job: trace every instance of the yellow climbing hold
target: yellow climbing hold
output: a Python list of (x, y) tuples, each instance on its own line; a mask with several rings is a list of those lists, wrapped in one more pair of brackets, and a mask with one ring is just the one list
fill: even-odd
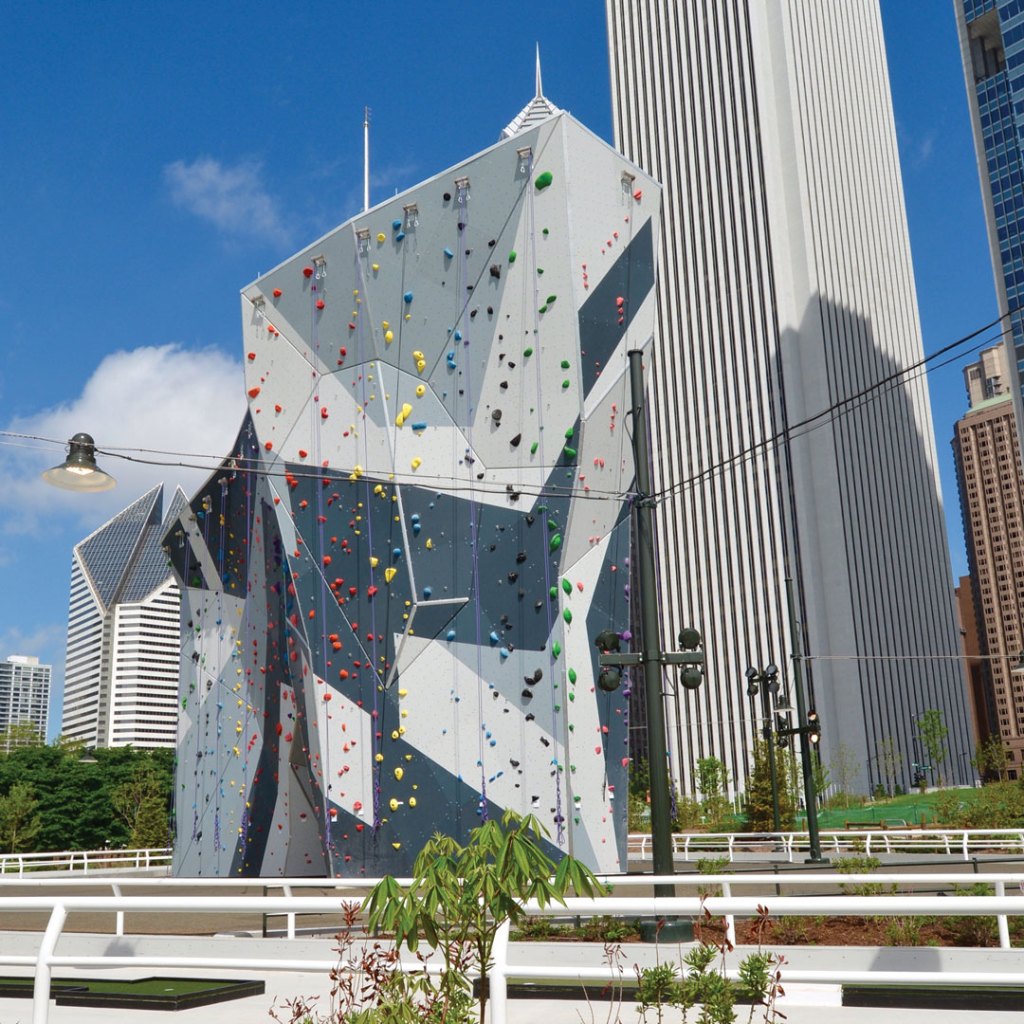
[(392, 845), (395, 850), (399, 850), (401, 847), (401, 842), (392, 842)]
[(370, 556), (369, 561), (371, 568), (376, 568), (379, 563), (379, 558), (376, 556)]
[(425, 393), (425, 389), (426, 391), (425, 385), (421, 384), (416, 387), (415, 392), (418, 397), (422, 397)]
[(399, 766), (394, 769), (394, 775), (397, 781), (401, 781), (404, 775), (404, 769)]
[(426, 550), (432, 550), (433, 546), (432, 539), (428, 538), (425, 543)]
[(404, 697), (408, 695), (408, 690), (404, 688), (399, 688), (398, 693), (399, 697)]
[(397, 569), (394, 567), (389, 567), (385, 569), (384, 574), (385, 581), (388, 585), (392, 581), (397, 573)]
[(413, 408), (411, 404), (407, 403), (403, 403), (402, 407), (395, 420), (396, 427), (402, 427), (407, 418), (411, 415)]
[(390, 327), (390, 323), (386, 320), (381, 321), (381, 326), (383, 330), (388, 330)]
[(378, 272), (380, 268), (378, 263), (372, 263), (371, 268), (374, 273)]
[(383, 494), (383, 485), (379, 483), (374, 486), (374, 494), (379, 496)]
[(383, 232), (379, 232), (376, 237), (378, 243), (382, 243), (386, 241), (386, 236)]
[(377, 753), (375, 756), (375, 762), (380, 763), (384, 761), (384, 755), (381, 753)]
[(393, 341), (394, 336), (392, 330), (386, 330), (384, 337), (385, 342), (389, 344)]
[(417, 456), (412, 459), (410, 465), (413, 470), (417, 470), (422, 463), (422, 458)]
[(410, 797), (408, 800), (408, 806), (413, 809), (417, 803), (416, 797)]

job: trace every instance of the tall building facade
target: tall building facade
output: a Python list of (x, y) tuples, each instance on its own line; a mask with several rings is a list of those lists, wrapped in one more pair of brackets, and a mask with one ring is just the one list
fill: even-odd
[(1008, 382), (1019, 429), (1022, 419), (1022, 396), (1024, 364), (1024, 7), (1019, 0), (954, 0), (984, 206), (999, 309), (1009, 322), (1009, 332), (1005, 339)]
[[(930, 708), (941, 711), (950, 736), (945, 778), (968, 782), (969, 723), (927, 385), (922, 374), (899, 375), (923, 356), (879, 9), (876, 0), (824, 3), (813, 0), (721, 0), (607, 0), (616, 145), (663, 185), (664, 220), (652, 402), (664, 636), (692, 624), (705, 636), (707, 684), (696, 692), (667, 689), (672, 771), (682, 788), (693, 792), (696, 761), (714, 755), (725, 762), (738, 786), (749, 769), (755, 710), (741, 687), (745, 667), (777, 663), (792, 684), (791, 656), (798, 641), (811, 698), (823, 722), (822, 758), (843, 768), (846, 784), (865, 792), (881, 780), (879, 743), (894, 739), (904, 756), (902, 785), (910, 785), (918, 717)], [(792, 577), (798, 636), (791, 635), (784, 579)]]
[[(14, 655), (0, 663), (0, 733), (14, 726), (29, 726), (41, 743), (46, 741), (49, 722), (49, 707), (52, 669), (50, 665), (40, 664), (39, 657)], [(14, 734), (7, 734), (3, 745), (8, 751), (12, 742), (27, 742), (29, 735), (19, 735), (16, 729)]]
[[(161, 516), (162, 486), (157, 485), (73, 548), (62, 729), (63, 736), (84, 741), (89, 746), (173, 747), (176, 741), (180, 648), (180, 591), (161, 543), (166, 530)], [(179, 488), (167, 512), (167, 522), (176, 520), (188, 501)]]
[(1014, 418), (1011, 387), (1006, 382), (1004, 346), (983, 351), (979, 362), (967, 367), (964, 374), (971, 406), (967, 414), (957, 421), (952, 443), (957, 469), (975, 617), (978, 627), (987, 699), (985, 731), (997, 732), (1005, 744), (1012, 778), (1024, 777), (1024, 678), (1015, 668), (1019, 654), (1024, 648), (1024, 477)]

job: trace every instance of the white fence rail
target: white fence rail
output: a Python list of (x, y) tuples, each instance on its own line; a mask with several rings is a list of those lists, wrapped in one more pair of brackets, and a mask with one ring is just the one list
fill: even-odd
[[(617, 890), (662, 881), (696, 891), (720, 885), (724, 895), (704, 898), (698, 895), (669, 898), (607, 896), (594, 899), (569, 899), (565, 906), (526, 904), (527, 913), (539, 916), (694, 917), (706, 910), (725, 917), (731, 935), (735, 917), (754, 917), (765, 904), (773, 916), (981, 916), (998, 918), (1001, 946), (1009, 948), (1008, 917), (1024, 914), (1024, 873), (988, 873), (969, 876), (972, 882), (992, 885), (995, 895), (948, 896), (909, 891), (898, 895), (765, 895), (781, 884), (793, 888), (873, 884), (953, 886), (965, 877), (957, 872), (851, 874), (814, 872), (781, 876), (612, 876), (605, 879)], [(15, 881), (0, 886), (0, 913), (49, 911), (50, 917), (37, 953), (0, 955), (0, 966), (33, 967), (35, 974), (32, 1024), (47, 1024), (53, 969), (127, 967), (169, 970), (210, 968), (210, 960), (204, 956), (102, 955), (60, 955), (56, 948), (70, 914), (86, 911), (115, 913), (123, 931), (124, 913), (162, 914), (166, 913), (281, 915), (289, 920), (287, 934), (294, 937), (296, 915), (339, 915), (340, 899), (375, 884), (368, 879), (160, 879), (160, 889), (210, 888), (214, 892), (248, 884), (276, 885), (289, 894), (304, 888), (333, 888), (331, 896), (124, 895), (121, 890), (154, 884), (154, 880), (122, 878), (115, 883), (96, 878), (75, 880), (75, 886), (118, 888), (116, 893), (93, 896), (63, 896), (55, 893), (60, 879), (37, 879), (27, 882), (47, 895), (7, 897), (1, 893)], [(785, 969), (789, 982), (956, 985), (971, 984), (1006, 985), (1020, 983), (1022, 962), (1014, 971), (927, 971), (913, 972)], [(509, 927), (504, 925), (494, 950), (495, 965), (491, 978), (492, 1024), (506, 1024), (507, 979), (611, 982), (620, 977), (609, 967), (556, 964), (512, 965), (509, 961)], [(217, 955), (217, 968), (245, 971), (326, 972), (336, 965), (336, 960), (230, 958)], [(756, 890), (754, 895), (732, 895), (737, 888)]]
[(162, 867), (170, 868), (173, 852), (169, 849), (155, 849), (117, 849), (7, 854), (0, 855), (0, 876), (16, 875), (22, 877), (37, 871), (55, 871), (86, 874), (98, 870), (141, 870)]
[[(831, 856), (886, 853), (954, 855), (968, 861), (972, 855), (1004, 853), (1024, 856), (1024, 829), (974, 829), (881, 828), (820, 831), (819, 835), (822, 852)], [(808, 832), (782, 832), (778, 833), (677, 833), (672, 836), (674, 858), (686, 861), (725, 855), (731, 862), (739, 852), (765, 852), (765, 847), (778, 847), (789, 862), (809, 849)], [(650, 860), (652, 856), (652, 836), (645, 833), (631, 833), (628, 838), (628, 857), (634, 860)]]

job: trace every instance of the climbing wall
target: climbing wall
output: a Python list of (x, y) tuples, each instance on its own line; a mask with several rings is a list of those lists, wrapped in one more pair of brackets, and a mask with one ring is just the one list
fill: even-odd
[(571, 853), (603, 871), (625, 868), (628, 681), (613, 693), (599, 690), (593, 636), (605, 628), (628, 629), (630, 447), (626, 351), (648, 345), (653, 329), (660, 192), (656, 184), (563, 112), (343, 225), (243, 290), (241, 297), (248, 413), (234, 449), (166, 537), (185, 594), (175, 872), (184, 875), (338, 875), (408, 873), (418, 848), (437, 830), (458, 836), (507, 808), (536, 814), (546, 827), (551, 855)]

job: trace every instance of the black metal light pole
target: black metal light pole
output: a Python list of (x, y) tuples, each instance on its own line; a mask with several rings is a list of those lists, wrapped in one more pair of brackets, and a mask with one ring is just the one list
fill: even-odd
[(792, 578), (785, 579), (790, 625), (792, 652), (793, 679), (799, 725), (795, 732), (801, 736), (801, 760), (809, 842), (809, 862), (822, 863), (827, 861), (822, 855), (819, 835), (817, 809), (817, 797), (813, 774), (811, 748), (816, 742), (818, 723), (809, 724), (802, 678), (802, 644), (795, 609)]
[[(653, 510), (656, 503), (651, 488), (642, 358), (640, 349), (628, 352), (632, 407), (632, 439), (636, 478), (635, 514), (636, 518), (636, 573), (640, 627), (640, 651), (636, 653), (618, 653), (618, 636), (608, 631), (594, 639), (600, 651), (599, 664), (605, 668), (598, 683), (605, 689), (615, 689), (619, 667), (642, 666), (646, 702), (648, 754), (650, 770), (650, 801), (654, 875), (675, 874), (662, 681), (663, 666), (668, 665), (684, 666), (679, 681), (691, 690), (701, 685), (703, 655), (698, 649), (702, 640), (696, 630), (684, 629), (678, 637), (684, 652), (666, 652), (661, 647), (659, 600), (655, 559)], [(676, 893), (672, 884), (658, 884), (654, 890), (656, 897), (671, 897)], [(662, 928), (661, 936), (667, 940), (671, 936)]]
[(760, 692), (762, 703), (762, 711), (763, 721), (761, 734), (766, 746), (769, 765), (773, 816), (773, 828), (776, 833), (781, 832), (781, 826), (775, 744), (773, 732), (773, 714), (772, 699), (779, 686), (778, 678), (779, 670), (774, 664), (770, 664), (762, 671), (750, 666), (745, 673), (747, 695), (753, 699)]

